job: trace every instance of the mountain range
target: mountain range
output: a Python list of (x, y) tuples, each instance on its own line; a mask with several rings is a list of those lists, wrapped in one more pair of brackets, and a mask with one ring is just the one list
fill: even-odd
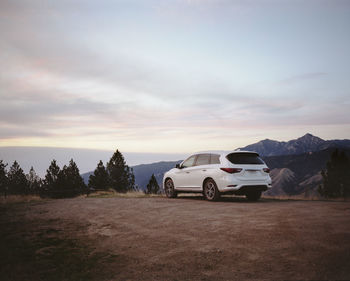
[[(332, 152), (336, 148), (344, 150), (350, 157), (350, 140), (324, 140), (311, 134), (307, 134), (299, 138), (286, 142), (282, 142), (266, 139), (239, 149), (244, 150), (255, 151), (259, 153), (270, 168), (273, 185), (272, 189), (266, 192), (266, 195), (276, 196), (285, 195), (298, 195), (302, 194), (307, 197), (317, 195), (317, 188), (322, 181), (322, 178), (320, 174), (321, 170), (325, 168)], [(172, 168), (182, 160), (178, 161), (156, 162), (157, 163), (137, 165), (132, 167), (134, 172), (136, 184), (142, 189), (145, 189), (148, 182), (153, 173), (161, 186), (164, 173)], [(89, 175), (93, 172), (83, 174), (84, 182), (88, 182)]]
[(287, 142), (267, 139), (258, 142), (244, 147), (240, 148), (241, 150), (245, 150), (258, 152), (261, 156), (291, 155), (300, 154), (308, 152), (318, 151), (333, 147), (344, 148), (350, 148), (350, 140), (324, 140), (318, 137), (308, 133), (301, 137), (297, 139), (291, 140)]

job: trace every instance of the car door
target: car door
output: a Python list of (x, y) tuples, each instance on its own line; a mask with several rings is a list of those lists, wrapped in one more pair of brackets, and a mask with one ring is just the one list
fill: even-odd
[(192, 187), (195, 189), (201, 190), (204, 179), (207, 177), (207, 171), (210, 167), (210, 154), (198, 154), (196, 161), (190, 172), (191, 177), (189, 181)]
[(190, 184), (191, 178), (191, 171), (194, 165), (197, 155), (193, 155), (188, 158), (181, 164), (179, 169), (175, 172), (176, 176), (174, 178), (174, 183), (176, 188), (183, 188), (187, 189), (191, 187), (191, 182)]

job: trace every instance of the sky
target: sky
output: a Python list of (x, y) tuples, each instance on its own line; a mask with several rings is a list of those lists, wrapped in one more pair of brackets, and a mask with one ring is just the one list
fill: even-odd
[(63, 147), (153, 153), (181, 153), (212, 149), (232, 149), (250, 144), (266, 138), (284, 141), (297, 138), (308, 132), (325, 139), (337, 139), (350, 138), (350, 52), (350, 1), (330, 0), (215, 0), (143, 0), (90, 1), (86, 0), (34, 1), (0, 0), (0, 146), (14, 146)]

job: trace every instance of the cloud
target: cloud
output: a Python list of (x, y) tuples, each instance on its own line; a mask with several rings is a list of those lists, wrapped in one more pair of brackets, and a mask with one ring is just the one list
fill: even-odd
[[(277, 75), (273, 72), (268, 78), (279, 83), (258, 83), (265, 79), (265, 72), (269, 74), (269, 65), (260, 66), (261, 50), (252, 48), (246, 53), (237, 51), (236, 45), (241, 44), (234, 28), (242, 26), (239, 18), (235, 18), (235, 24), (225, 26), (216, 12), (225, 12), (232, 17), (232, 11), (223, 7), (245, 7), (248, 11), (250, 5), (259, 5), (254, 1), (217, 1), (185, 1), (167, 2), (159, 6), (155, 1), (150, 4), (110, 2), (99, 4), (84, 1), (76, 3), (63, 1), (41, 4), (22, 1), (1, 1), (0, 16), (8, 24), (0, 26), (1, 65), (0, 88), (0, 138), (24, 143), (28, 140), (39, 143), (50, 142), (60, 145), (88, 145), (97, 147), (101, 144), (113, 145), (120, 142), (133, 147), (138, 147), (149, 140), (149, 146), (157, 150), (157, 142), (162, 142), (164, 148), (178, 140), (181, 145), (211, 139), (220, 141), (226, 134), (228, 143), (230, 137), (264, 130), (284, 126), (335, 124), (341, 123), (348, 124), (350, 118), (344, 117), (345, 105), (331, 100), (327, 91), (325, 99), (313, 99), (309, 93), (311, 86), (329, 78), (328, 70), (302, 73), (297, 69), (302, 74), (283, 79), (290, 71), (287, 66)], [(192, 20), (198, 20), (195, 30), (184, 24), (179, 29), (177, 13), (182, 11)], [(156, 13), (175, 6), (176, 21), (165, 19)], [(207, 48), (217, 38), (217, 45), (227, 45), (225, 49)], [(193, 16), (191, 8), (200, 10), (205, 5), (204, 14)], [(215, 24), (202, 25), (206, 20), (207, 12)], [(118, 9), (105, 9), (110, 5), (117, 5)], [(207, 28), (213, 28), (212, 33), (207, 33)], [(208, 7), (216, 7), (214, 13)], [(252, 45), (256, 41), (246, 41)], [(243, 35), (253, 38), (249, 33)], [(238, 38), (232, 41), (228, 38)]]
[(281, 80), (280, 83), (287, 83), (285, 84), (296, 83), (302, 81), (314, 79), (320, 79), (328, 75), (328, 73), (324, 72), (312, 72), (310, 73), (306, 73), (290, 77), (286, 79)]

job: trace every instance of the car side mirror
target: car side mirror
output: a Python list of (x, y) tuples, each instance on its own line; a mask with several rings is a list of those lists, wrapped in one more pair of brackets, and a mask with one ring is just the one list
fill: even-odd
[(176, 164), (175, 168), (181, 169), (181, 168), (180, 164)]

